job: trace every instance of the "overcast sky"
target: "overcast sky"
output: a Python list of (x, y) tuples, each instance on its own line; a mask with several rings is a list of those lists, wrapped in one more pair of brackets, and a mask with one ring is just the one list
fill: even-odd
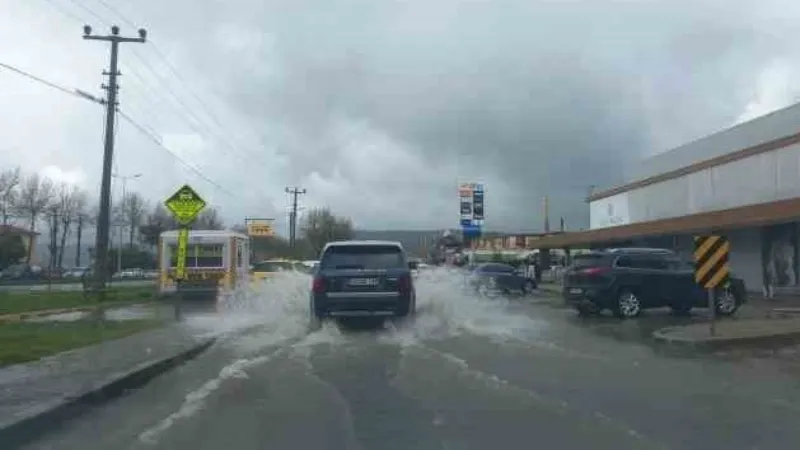
[[(150, 43), (121, 45), (121, 110), (162, 139), (164, 145), (220, 187), (207, 182), (125, 121), (119, 122), (115, 163), (122, 175), (143, 174), (127, 185), (155, 202), (166, 197), (187, 182), (222, 211), (229, 223), (256, 216), (284, 218), (290, 200), (283, 188), (293, 184), (307, 189), (303, 206), (326, 206), (353, 219), (358, 227), (370, 229), (456, 227), (458, 219), (458, 182), (485, 181), (487, 228), (506, 231), (540, 229), (542, 196), (551, 196), (551, 224), (564, 215), (569, 229), (587, 225), (589, 207), (582, 201), (591, 184), (604, 187), (619, 182), (625, 164), (792, 103), (800, 89), (799, 3), (792, 1), (660, 1), (240, 0), (0, 0), (0, 63), (10, 64), (62, 85), (101, 95), (102, 71), (108, 64), (108, 44), (81, 40), (83, 22), (104, 34), (112, 22), (121, 25), (123, 35), (136, 35), (135, 25), (148, 28)], [(0, 166), (16, 166), (80, 184), (97, 196), (101, 168), (103, 111), (100, 106), (66, 95), (0, 68)]]

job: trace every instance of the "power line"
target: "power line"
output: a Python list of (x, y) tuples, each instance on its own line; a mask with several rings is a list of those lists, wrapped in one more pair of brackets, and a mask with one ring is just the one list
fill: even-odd
[(80, 98), (85, 98), (74, 90), (69, 89), (43, 79), (23, 70), (7, 64), (0, 62), (0, 67), (1, 67), (38, 82), (65, 93), (76, 96)]
[(82, 22), (81, 18), (74, 13), (65, 8), (59, 4), (52, 0), (43, 0), (48, 3), (52, 6), (62, 14), (66, 16), (79, 23), (83, 23)]
[[(244, 163), (251, 164), (255, 162), (265, 168), (270, 169), (264, 162), (260, 161), (258, 156), (242, 148), (241, 144), (236, 141), (233, 136), (227, 138), (219, 134), (194, 112), (175, 92), (170, 85), (158, 71), (136, 50), (132, 49), (133, 56), (153, 75), (157, 83), (162, 85), (172, 99), (195, 123), (193, 123), (182, 114), (178, 114), (189, 126), (195, 133), (218, 141)], [(187, 83), (160, 50), (150, 42), (152, 47), (156, 53), (163, 61), (165, 66), (182, 82), (186, 91), (195, 98), (205, 112), (217, 125), (221, 130), (225, 128), (207, 105), (198, 95), (189, 89)], [(80, 3), (80, 0), (68, 0), (86, 13), (106, 25), (111, 23), (92, 9)], [(110, 11), (121, 18), (125, 23), (132, 23), (127, 17), (103, 0), (96, 0)], [(51, 0), (45, 0), (66, 15), (80, 24), (82, 20), (72, 13), (68, 13)], [(144, 81), (140, 74), (139, 79)]]
[(201, 178), (227, 195), (234, 196), (232, 193), (205, 175), (197, 168), (188, 163), (164, 145), (160, 138), (148, 131), (141, 125), (120, 110), (119, 115), (133, 126), (140, 132), (151, 140), (155, 144), (171, 154), (174, 158)]
[(83, 4), (80, 0), (67, 0), (88, 14), (94, 19), (99, 21), (104, 25), (110, 25), (111, 23), (88, 7)]
[(123, 14), (118, 10), (114, 7), (110, 5), (104, 0), (96, 0), (112, 13), (119, 17), (125, 24), (133, 28), (137, 28), (137, 25), (135, 24)]
[[(197, 168), (191, 165), (163, 144), (162, 140), (157, 136), (158, 134), (144, 125), (140, 124), (131, 117), (122, 111), (118, 110), (120, 116), (159, 147), (166, 151), (180, 163), (196, 174), (205, 181), (225, 193), (232, 196), (232, 193), (204, 174)], [(76, 89), (72, 90), (41, 78), (19, 68), (0, 62), (0, 66), (9, 70), (64, 93), (74, 96), (82, 100), (104, 105), (104, 101), (85, 93), (85, 91)]]

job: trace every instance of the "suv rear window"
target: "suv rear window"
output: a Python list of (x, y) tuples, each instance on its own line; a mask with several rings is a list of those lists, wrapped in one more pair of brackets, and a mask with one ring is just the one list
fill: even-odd
[(353, 246), (334, 246), (329, 248), (322, 257), (320, 264), (321, 268), (334, 269), (382, 269), (403, 268), (407, 267), (402, 249), (397, 246), (385, 245), (355, 245)]
[(572, 267), (576, 268), (585, 267), (605, 265), (605, 261), (607, 260), (607, 256), (600, 254), (585, 254), (574, 256), (572, 260)]

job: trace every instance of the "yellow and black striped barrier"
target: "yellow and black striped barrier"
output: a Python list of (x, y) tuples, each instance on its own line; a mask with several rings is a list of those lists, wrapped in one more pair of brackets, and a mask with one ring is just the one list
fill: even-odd
[(707, 289), (715, 289), (719, 286), (724, 286), (728, 285), (730, 272), (729, 267), (729, 261), (730, 243), (726, 237), (717, 235), (708, 235), (694, 237), (695, 245), (694, 255), (695, 267), (695, 281), (701, 287)]

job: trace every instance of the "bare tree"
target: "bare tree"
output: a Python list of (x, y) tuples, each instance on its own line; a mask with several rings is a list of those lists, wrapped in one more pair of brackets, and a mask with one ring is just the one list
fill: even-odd
[(303, 236), (308, 243), (315, 254), (319, 254), (326, 243), (339, 240), (344, 240), (352, 238), (353, 232), (353, 226), (351, 220), (348, 218), (336, 216), (328, 208), (319, 208), (311, 210), (305, 215), (302, 228)]
[(162, 232), (176, 228), (177, 224), (174, 218), (161, 203), (156, 203), (151, 213), (146, 216), (146, 223), (139, 227), (139, 233), (140, 241), (154, 249), (158, 244), (159, 238)]
[(192, 229), (211, 230), (220, 230), (224, 229), (224, 223), (219, 214), (218, 210), (212, 207), (209, 207), (202, 211), (191, 226)]
[(142, 224), (146, 214), (146, 202), (140, 194), (133, 192), (126, 195), (122, 202), (121, 209), (121, 223), (128, 227), (129, 235), (129, 247), (133, 247), (136, 234)]
[(0, 215), (2, 219), (2, 225), (8, 225), (9, 219), (13, 213), (18, 194), (19, 186), (21, 179), (21, 170), (18, 166), (17, 168), (4, 171), (0, 173)]
[(67, 183), (63, 183), (58, 186), (54, 205), (58, 219), (60, 232), (56, 263), (56, 267), (63, 267), (63, 261), (66, 244), (67, 239), (72, 230), (72, 226), (76, 223), (86, 206), (88, 200), (87, 194), (76, 186)]
[(57, 267), (58, 253), (58, 239), (60, 226), (60, 222), (58, 218), (59, 210), (59, 205), (56, 203), (51, 203), (43, 212), (46, 218), (46, 222), (48, 226), (49, 236), (48, 249), (50, 253), (48, 267), (50, 274), (49, 276), (52, 276), (52, 271)]
[(85, 226), (96, 224), (97, 218), (99, 214), (97, 206), (88, 207), (88, 197), (84, 196), (82, 198), (83, 203), (80, 207), (79, 212), (76, 218), (77, 234), (76, 252), (75, 263), (75, 267), (81, 267), (82, 243), (82, 237)]
[[(26, 178), (22, 181), (18, 199), (15, 205), (17, 211), (22, 215), (26, 216), (30, 221), (30, 226), (29, 228), (32, 233), (36, 231), (36, 224), (42, 213), (46, 211), (51, 205), (53, 199), (54, 187), (51, 180), (34, 173)], [(29, 264), (32, 256), (33, 246), (29, 246), (27, 261)]]

